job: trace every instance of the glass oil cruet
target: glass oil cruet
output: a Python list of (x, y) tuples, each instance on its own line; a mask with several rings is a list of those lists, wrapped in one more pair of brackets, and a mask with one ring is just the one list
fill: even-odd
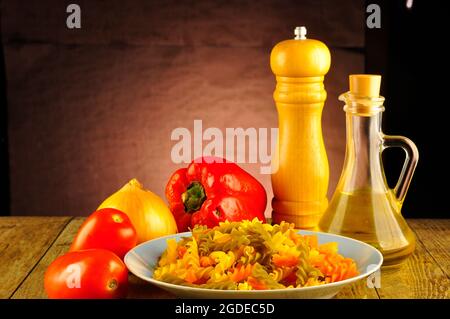
[[(361, 75), (350, 75), (350, 91), (341, 95), (338, 99), (345, 102), (347, 140), (346, 145), (346, 153), (343, 170), (335, 192), (327, 209), (319, 223), (319, 230), (339, 234), (357, 239), (370, 244), (380, 250), (384, 258), (383, 266), (397, 266), (415, 250), (415, 237), (401, 214), (401, 208), (418, 160), (418, 151), (414, 143), (406, 137), (400, 136), (389, 136), (382, 133), (381, 124), (384, 98), (379, 95), (381, 76), (375, 75), (359, 74)], [(381, 153), (388, 147), (400, 147), (406, 152), (406, 158), (399, 179), (394, 189), (388, 187), (383, 169)]]

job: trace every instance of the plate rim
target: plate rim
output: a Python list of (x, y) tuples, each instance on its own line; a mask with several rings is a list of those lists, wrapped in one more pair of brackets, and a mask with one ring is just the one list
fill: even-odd
[(140, 275), (132, 271), (128, 261), (133, 253), (139, 255), (134, 251), (140, 247), (161, 240), (185, 236), (191, 236), (193, 232), (185, 232), (168, 235), (149, 240), (139, 244), (129, 251), (127, 253), (124, 258), (124, 262), (127, 268), (132, 274), (145, 281), (153, 284), (157, 286), (162, 286), (172, 290), (182, 290), (190, 292), (194, 291), (206, 293), (243, 294), (260, 294), (288, 292), (304, 292), (328, 288), (336, 288), (358, 281), (367, 277), (379, 270), (383, 263), (383, 256), (379, 250), (369, 244), (356, 239), (336, 234), (317, 231), (296, 229), (298, 233), (321, 234), (333, 237), (338, 237), (355, 242), (360, 245), (365, 246), (374, 251), (379, 258), (378, 264), (370, 270), (351, 278), (336, 282), (313, 286), (304, 287), (284, 288), (260, 290), (227, 290), (186, 286), (169, 283), (152, 278)]

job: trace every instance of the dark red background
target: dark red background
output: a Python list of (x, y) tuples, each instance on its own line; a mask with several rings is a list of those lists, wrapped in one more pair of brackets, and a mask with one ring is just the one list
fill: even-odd
[[(170, 132), (177, 127), (192, 129), (194, 119), (202, 119), (204, 127), (256, 127), (277, 127), (277, 114), (272, 97), (275, 81), (269, 65), (270, 50), (279, 41), (293, 37), (293, 28), (298, 25), (308, 26), (308, 37), (322, 40), (331, 48), (332, 68), (326, 78), (327, 100), (323, 116), (323, 131), (330, 163), (331, 174), (329, 195), (333, 192), (342, 167), (345, 143), (344, 113), (338, 95), (347, 90), (347, 74), (364, 72), (364, 38), (365, 6), (363, 2), (350, 0), (312, 1), (118, 1), (75, 1), (82, 8), (82, 27), (79, 31), (66, 29), (66, 6), (74, 1), (47, 0), (31, 1), (2, 0), (1, 5), (1, 25), (7, 84), (10, 185), (10, 210), (13, 215), (86, 215), (95, 209), (103, 199), (135, 176), (149, 189), (162, 196), (168, 176), (179, 166), (172, 163), (170, 156), (171, 147)], [(254, 174), (265, 186), (271, 199), (270, 175), (259, 175), (259, 165), (242, 165)]]

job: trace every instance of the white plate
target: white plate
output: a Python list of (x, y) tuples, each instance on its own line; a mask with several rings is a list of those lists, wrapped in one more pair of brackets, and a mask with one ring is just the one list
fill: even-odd
[(309, 231), (298, 231), (302, 234), (307, 235), (317, 235), (319, 244), (330, 242), (337, 242), (339, 247), (339, 253), (346, 257), (352, 258), (356, 263), (360, 275), (343, 281), (316, 286), (300, 288), (292, 288), (268, 290), (253, 290), (249, 291), (229, 290), (220, 290), (189, 287), (167, 283), (153, 279), (153, 272), (161, 255), (165, 250), (167, 246), (166, 240), (170, 238), (177, 238), (192, 236), (190, 232), (175, 234), (148, 241), (137, 246), (128, 252), (124, 259), (126, 265), (131, 272), (138, 277), (155, 285), (180, 297), (187, 298), (221, 298), (225, 299), (236, 298), (242, 299), (247, 298), (312, 298), (331, 298), (339, 292), (342, 288), (366, 277), (380, 269), (383, 261), (382, 255), (377, 249), (363, 242), (349, 238), (337, 235), (325, 233)]

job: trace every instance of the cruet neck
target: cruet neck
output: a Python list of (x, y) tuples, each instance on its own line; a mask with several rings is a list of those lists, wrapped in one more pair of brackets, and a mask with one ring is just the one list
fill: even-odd
[(372, 116), (384, 111), (384, 107), (383, 105), (385, 98), (381, 96), (375, 97), (355, 95), (349, 91), (340, 95), (339, 100), (345, 102), (344, 111), (348, 114), (363, 116)]

